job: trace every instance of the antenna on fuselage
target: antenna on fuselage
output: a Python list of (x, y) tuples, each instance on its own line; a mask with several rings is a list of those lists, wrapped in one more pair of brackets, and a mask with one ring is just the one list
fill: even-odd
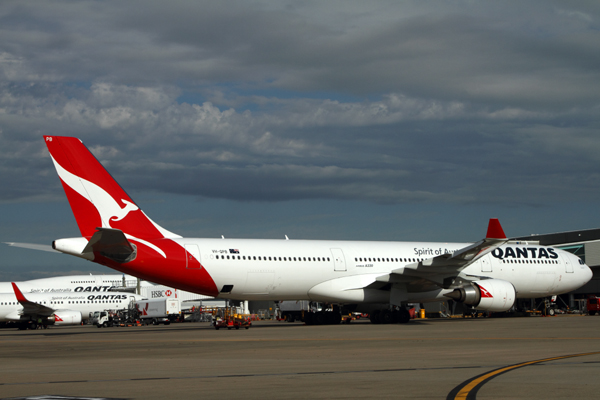
[(225, 239), (224, 235), (221, 235), (222, 239)]
[(284, 235), (286, 240), (289, 240), (288, 236), (286, 235)]

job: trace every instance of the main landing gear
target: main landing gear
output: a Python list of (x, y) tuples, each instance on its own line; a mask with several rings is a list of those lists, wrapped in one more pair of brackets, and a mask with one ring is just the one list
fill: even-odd
[(338, 311), (320, 311), (316, 312), (304, 312), (304, 321), (306, 325), (329, 325), (340, 324), (342, 319), (341, 313)]
[(388, 309), (375, 310), (370, 313), (370, 319), (371, 323), (376, 324), (406, 323), (410, 321), (411, 317), (409, 312), (406, 308), (402, 307), (401, 308), (392, 310)]

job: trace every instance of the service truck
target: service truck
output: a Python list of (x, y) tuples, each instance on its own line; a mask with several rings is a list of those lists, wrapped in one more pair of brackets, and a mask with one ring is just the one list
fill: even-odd
[(600, 313), (600, 298), (594, 295), (592, 295), (588, 297), (587, 302), (587, 310), (590, 316), (591, 315), (595, 315), (596, 313)]
[(157, 325), (161, 323), (167, 325), (181, 317), (181, 305), (179, 299), (169, 298), (159, 298), (161, 299), (144, 300), (136, 302), (136, 307), (139, 312), (139, 316), (142, 323), (146, 325), (150, 323)]
[(97, 311), (92, 314), (93, 313), (89, 313), (92, 315), (91, 320), (93, 325), (95, 325), (99, 328), (104, 327), (112, 327), (114, 323), (112, 315), (108, 311), (104, 310), (106, 311)]
[(303, 312), (308, 312), (310, 309), (310, 302), (305, 300), (301, 300), (297, 301), (280, 301), (278, 305), (280, 313), (280, 318), (288, 322), (303, 321)]

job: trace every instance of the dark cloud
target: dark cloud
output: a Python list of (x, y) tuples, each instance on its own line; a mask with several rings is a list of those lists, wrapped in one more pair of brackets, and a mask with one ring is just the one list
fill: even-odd
[(52, 168), (41, 138), (43, 134), (79, 136), (126, 188), (237, 200), (270, 201), (301, 199), (354, 199), (387, 204), (422, 202), (539, 204), (598, 194), (598, 118), (600, 74), (599, 8), (591, 3), (575, 6), (557, 2), (495, 4), (396, 2), (357, 3), (141, 2), (5, 2), (0, 10), (0, 153), (1, 202), (55, 196), (56, 181), (47, 180)]

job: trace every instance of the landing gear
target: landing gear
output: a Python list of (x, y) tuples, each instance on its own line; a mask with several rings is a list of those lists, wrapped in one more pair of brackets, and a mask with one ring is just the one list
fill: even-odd
[(371, 323), (378, 324), (404, 323), (408, 323), (411, 318), (409, 311), (405, 307), (401, 307), (393, 310), (388, 309), (376, 310), (372, 311), (369, 316)]
[(340, 311), (320, 311), (318, 312), (305, 312), (304, 317), (304, 321), (306, 325), (329, 325), (340, 324), (342, 317)]
[(374, 310), (369, 314), (369, 318), (372, 324), (377, 324), (381, 323), (379, 316), (381, 312), (381, 310)]

